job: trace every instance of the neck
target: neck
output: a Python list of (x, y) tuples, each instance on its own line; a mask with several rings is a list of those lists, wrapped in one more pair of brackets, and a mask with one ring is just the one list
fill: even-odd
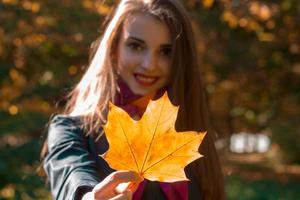
[(166, 90), (166, 88), (163, 88), (159, 90), (143, 96), (141, 95), (134, 94), (127, 85), (120, 77), (118, 80), (118, 92), (115, 98), (115, 104), (122, 107), (122, 106), (131, 105), (135, 107), (136, 108), (136, 112), (138, 112), (139, 116), (142, 116), (145, 111), (150, 99), (157, 98), (161, 96)]
[(140, 98), (136, 100), (131, 103), (132, 105), (136, 106), (139, 112), (139, 115), (142, 116), (145, 111), (148, 104), (151, 99), (155, 96), (156, 92), (152, 92), (152, 93), (145, 95)]

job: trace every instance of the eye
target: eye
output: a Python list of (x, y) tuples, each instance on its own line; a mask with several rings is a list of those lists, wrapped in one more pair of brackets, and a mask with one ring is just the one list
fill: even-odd
[(141, 51), (142, 49), (142, 45), (136, 42), (128, 42), (127, 44), (127, 48), (128, 46), (131, 50), (136, 51)]
[(172, 48), (168, 47), (163, 48), (161, 49), (161, 53), (162, 55), (167, 57), (171, 57), (172, 52)]

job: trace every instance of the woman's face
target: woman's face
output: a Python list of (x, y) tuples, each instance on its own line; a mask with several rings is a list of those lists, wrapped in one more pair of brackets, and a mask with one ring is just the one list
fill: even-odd
[(170, 77), (171, 54), (172, 50), (170, 34), (168, 27), (152, 15), (143, 13), (137, 13), (125, 19), (116, 53), (117, 57), (117, 71), (123, 80), (135, 94), (142, 95), (153, 93), (167, 85)]

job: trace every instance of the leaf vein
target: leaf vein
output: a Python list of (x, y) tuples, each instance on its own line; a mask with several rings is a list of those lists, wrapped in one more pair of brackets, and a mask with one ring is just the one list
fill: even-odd
[(139, 172), (139, 167), (137, 161), (137, 160), (134, 154), (131, 146), (128, 139), (123, 126), (120, 120), (118, 120), (121, 127), (123, 133), (126, 139), (126, 141), (129, 147), (131, 153), (134, 159), (136, 166)]
[[(162, 114), (163, 109), (165, 105), (165, 101), (164, 101), (162, 106), (161, 107), (161, 108), (157, 122), (154, 130), (153, 135), (151, 139), (150, 144), (145, 157), (142, 167), (141, 172), (143, 172), (144, 167), (149, 153), (152, 146), (153, 142), (156, 132), (159, 122), (160, 119)], [(147, 128), (148, 130), (148, 127)]]
[(192, 142), (200, 136), (198, 135), (189, 141), (185, 143), (170, 153), (168, 154), (164, 157), (159, 160), (148, 167), (142, 172), (144, 173), (148, 170), (162, 161), (170, 157), (170, 156), (174, 156), (171, 154), (175, 154), (174, 153), (182, 148), (188, 144)]

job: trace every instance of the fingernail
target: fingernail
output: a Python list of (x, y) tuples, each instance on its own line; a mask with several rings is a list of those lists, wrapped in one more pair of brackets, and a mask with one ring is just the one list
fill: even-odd
[(131, 182), (128, 187), (127, 189), (131, 190), (132, 189), (136, 186), (137, 183), (133, 182)]

